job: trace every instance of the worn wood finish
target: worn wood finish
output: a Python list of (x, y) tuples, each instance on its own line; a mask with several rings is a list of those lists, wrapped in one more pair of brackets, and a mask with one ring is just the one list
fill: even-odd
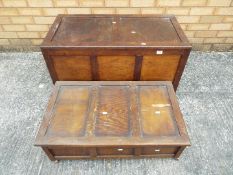
[(140, 80), (141, 70), (142, 64), (143, 56), (136, 56), (135, 59), (134, 76), (134, 80), (136, 81)]
[[(173, 114), (172, 109), (170, 104), (170, 100), (167, 91), (167, 89), (163, 87), (154, 88), (153, 86), (149, 86), (145, 87), (139, 88), (139, 92), (140, 104), (139, 103), (141, 115), (140, 117), (141, 121), (141, 126), (142, 134), (146, 136), (159, 136), (164, 135), (162, 136), (177, 135), (178, 133), (176, 125), (172, 116)], [(154, 102), (156, 98), (160, 102), (158, 103), (154, 103)]]
[(145, 55), (142, 62), (141, 76), (140, 80), (155, 80), (162, 81), (164, 80), (169, 81), (173, 81), (175, 77), (176, 71), (179, 63), (180, 57), (180, 55), (155, 56), (151, 56)]
[[(50, 122), (50, 126), (47, 131), (47, 135), (50, 136), (62, 136), (60, 137), (67, 136), (82, 136), (85, 134), (85, 130), (87, 115), (88, 106), (89, 102), (90, 90), (87, 85), (85, 88), (81, 87), (76, 88), (71, 86), (72, 87), (64, 88), (60, 88), (59, 90), (60, 92), (53, 110), (55, 111)], [(79, 114), (79, 116), (76, 115)]]
[(123, 86), (103, 86), (99, 89), (98, 104), (97, 109), (98, 113), (95, 118), (96, 118), (95, 127), (95, 135), (98, 136), (128, 136), (130, 131), (129, 125), (130, 119), (128, 115), (130, 110), (130, 107), (128, 95), (129, 91), (127, 87)]
[(183, 146), (179, 147), (179, 148), (177, 152), (176, 152), (175, 157), (176, 159), (180, 159), (179, 158), (181, 154), (184, 150), (186, 147), (187, 146)]
[(95, 80), (99, 80), (99, 75), (98, 70), (99, 70), (97, 61), (97, 57), (95, 56), (90, 56), (91, 62), (91, 66), (92, 80), (97, 81)]
[(59, 56), (53, 57), (53, 56), (51, 57), (55, 70), (56, 74), (59, 80), (92, 80), (90, 57), (88, 56), (72, 56), (68, 58), (65, 56)]
[(176, 90), (187, 60), (191, 47), (175, 17), (171, 15), (159, 16), (161, 15), (69, 15), (58, 15), (54, 23), (48, 33), (41, 46), (42, 51), (48, 67), (49, 71), (54, 83), (59, 80), (67, 81), (72, 80), (93, 80), (126, 81), (139, 80), (172, 81), (175, 89)]
[(161, 147), (151, 146), (149, 147), (143, 147), (142, 150), (141, 154), (144, 155), (153, 155), (158, 153), (161, 154), (175, 154), (177, 152), (178, 148), (179, 147)]
[(135, 60), (133, 56), (98, 56), (97, 59), (98, 64), (99, 80), (107, 81), (116, 80), (120, 80), (124, 81), (129, 80), (133, 80), (134, 76), (134, 72)]
[(35, 145), (43, 148), (48, 156), (51, 160), (62, 159), (92, 158), (115, 157), (146, 157), (150, 156), (159, 157), (179, 157), (183, 149), (190, 144), (185, 126), (171, 82), (139, 81), (65, 81), (55, 83), (54, 92), (50, 99), (49, 104), (36, 139)]

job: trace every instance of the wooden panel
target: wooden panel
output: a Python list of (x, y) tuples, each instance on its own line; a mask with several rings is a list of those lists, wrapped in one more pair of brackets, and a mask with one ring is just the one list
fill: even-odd
[(128, 86), (101, 86), (99, 95), (98, 106), (98, 110), (97, 108), (98, 113), (96, 117), (96, 125), (95, 132), (97, 136), (125, 136), (129, 135), (130, 130), (129, 105), (130, 107), (128, 93)]
[(185, 146), (190, 145), (184, 122), (183, 121), (171, 82), (145, 81), (75, 81), (65, 82), (57, 81), (54, 92), (51, 98), (38, 134), (35, 145), (42, 147), (51, 160), (64, 159), (87, 158), (120, 157), (132, 157), (137, 156), (154, 157), (170, 157), (179, 156)]
[(88, 104), (89, 100), (90, 90), (87, 86), (75, 87), (69, 86), (71, 87), (61, 87), (59, 92), (60, 92), (53, 110), (52, 117), (50, 124), (47, 131), (47, 136), (64, 136), (68, 137), (75, 136), (80, 136), (84, 135), (87, 116)]
[(134, 149), (132, 148), (125, 148), (119, 147), (111, 148), (105, 147), (107, 148), (97, 148), (97, 155), (133, 155), (134, 153)]
[[(172, 81), (176, 90), (183, 71), (188, 55), (192, 46), (189, 43), (184, 33), (174, 15), (106, 15), (58, 15), (41, 45), (42, 52), (54, 83), (59, 80), (69, 81), (82, 80), (105, 80), (122, 81), (145, 80), (151, 80)], [(141, 65), (141, 58), (135, 63), (134, 56), (146, 56)], [(95, 69), (90, 69), (90, 56), (94, 57), (98, 57), (97, 61), (93, 58), (91, 64)], [(159, 56), (155, 55), (158, 50), (163, 51), (163, 55)], [(182, 54), (182, 59), (180, 62), (178, 56)], [(142, 74), (139, 72), (142, 65)], [(83, 59), (77, 61), (79, 57)], [(61, 59), (55, 59), (56, 56)], [(51, 60), (51, 52), (53, 55)], [(99, 63), (99, 71), (97, 70)], [(64, 59), (66, 56), (67, 60)]]
[(141, 120), (142, 131), (144, 136), (167, 136), (176, 135), (178, 134), (177, 127), (174, 122), (173, 119), (173, 113), (166, 86), (139, 86), (139, 92)]
[(145, 55), (143, 58), (141, 73), (141, 80), (146, 80), (169, 81), (173, 81), (176, 73), (177, 68), (179, 63), (180, 57), (180, 55), (173, 55), (153, 56)]
[(136, 56), (135, 59), (136, 64), (135, 62), (135, 66), (134, 70), (135, 68), (134, 73), (134, 80), (136, 81), (140, 80), (141, 73), (141, 69), (142, 65), (143, 56)]
[(54, 156), (88, 156), (89, 154), (89, 148), (81, 147), (78, 148), (74, 147), (62, 147), (58, 148), (60, 147), (57, 148), (55, 147), (49, 150), (53, 153)]
[(149, 45), (154, 42), (161, 43), (161, 44), (166, 43), (171, 43), (175, 44), (176, 43), (180, 43), (181, 41), (169, 18), (162, 18), (164, 19), (158, 18), (154, 18), (150, 17), (146, 18), (126, 17), (127, 18), (122, 17), (119, 22), (120, 22), (119, 29), (119, 34), (118, 39), (127, 43), (134, 42), (140, 45), (142, 41), (143, 42)]
[(91, 70), (90, 57), (88, 56), (51, 56), (53, 60), (54, 66), (58, 79), (58, 80), (62, 81), (63, 80), (86, 80), (92, 80)]
[(144, 147), (140, 150), (142, 150), (141, 153), (142, 155), (146, 155), (161, 154), (175, 154), (177, 152), (178, 148), (179, 147), (159, 147), (151, 146), (149, 147)]
[(94, 45), (91, 43), (100, 43), (108, 41), (112, 41), (112, 35), (113, 27), (112, 20), (113, 22), (113, 17), (107, 16), (104, 18), (94, 18), (90, 16), (88, 16), (80, 18), (76, 18), (67, 16), (67, 17), (62, 18), (62, 20), (52, 40), (52, 42), (71, 44), (77, 45), (81, 44), (88, 45)]
[(179, 24), (176, 20), (174, 16), (170, 15), (117, 15), (59, 15), (52, 26), (44, 40), (41, 47), (52, 46), (59, 46), (90, 47), (96, 47), (96, 46), (108, 48), (111, 47), (119, 47), (123, 48), (128, 47), (135, 47), (137, 48), (149, 46), (161, 46), (168, 47), (170, 46), (191, 47), (186, 38)]
[(119, 80), (123, 80), (121, 81), (128, 80), (133, 80), (134, 78), (134, 73), (135, 57), (133, 56), (99, 56), (97, 57), (99, 69), (99, 76), (100, 80), (115, 80), (113, 81)]
[(43, 54), (44, 53), (47, 51), (52, 55), (55, 56), (55, 55), (60, 56), (67, 55), (74, 55), (81, 56), (79, 55), (86, 56), (92, 55), (107, 56), (107, 55), (114, 56), (129, 56), (142, 55), (140, 56), (147, 55), (155, 55), (156, 51), (161, 50), (163, 51), (163, 55), (161, 56), (168, 55), (181, 55), (184, 51), (184, 49), (180, 49), (174, 48), (166, 49), (146, 47), (138, 49), (127, 48), (119, 48), (117, 49), (113, 48), (109, 48), (107, 49), (103, 47), (97, 48), (99, 49), (83, 48), (76, 49), (70, 48), (65, 47), (67, 48), (61, 47), (63, 48), (58, 49), (44, 48), (41, 49)]

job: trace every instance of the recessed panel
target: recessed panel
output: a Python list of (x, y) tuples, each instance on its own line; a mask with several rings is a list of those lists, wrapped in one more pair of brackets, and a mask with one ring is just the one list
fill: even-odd
[(74, 45), (87, 45), (87, 46), (94, 42), (94, 43), (112, 41), (112, 37), (113, 25), (112, 23), (113, 19), (112, 17), (99, 17), (101, 18), (93, 17), (87, 17), (89, 16), (84, 17), (84, 16), (79, 18), (75, 17), (71, 17), (67, 16), (68, 17), (63, 17), (59, 26), (52, 40), (53, 42), (57, 42), (61, 44), (68, 43)]
[(173, 81), (176, 73), (180, 58), (180, 56), (178, 55), (173, 55), (153, 56), (145, 55), (143, 58), (141, 72), (141, 80), (147, 80), (166, 81)]
[(95, 134), (98, 136), (128, 136), (130, 132), (130, 111), (129, 106), (130, 108), (129, 99), (129, 87), (127, 86), (101, 86), (99, 89), (98, 102), (95, 126)]
[(171, 42), (173, 43), (177, 43), (181, 42), (179, 37), (170, 19), (168, 18), (155, 18), (157, 17), (152, 18), (150, 17), (146, 18), (126, 17), (121, 17), (119, 23), (120, 21), (119, 28), (119, 33), (118, 40), (123, 41), (127, 43), (134, 42), (140, 45), (141, 42), (146, 42), (144, 43), (150, 44), (154, 42), (167, 43)]
[(69, 86), (71, 87), (61, 87), (59, 91), (59, 94), (57, 98), (56, 103), (54, 107), (49, 127), (46, 134), (49, 136), (58, 136), (56, 137), (63, 136), (69, 137), (78, 136), (83, 136), (85, 132), (85, 129), (87, 117), (87, 113), (90, 93), (90, 88), (87, 86), (79, 87), (75, 87)]
[(57, 147), (53, 148), (50, 150), (54, 156), (87, 156), (91, 155), (89, 153), (89, 149), (85, 147), (78, 147), (80, 148), (72, 147), (62, 147), (58, 148), (60, 147), (55, 148)]
[(97, 154), (98, 156), (111, 155), (133, 155), (134, 153), (134, 152), (133, 148), (120, 148), (122, 147), (116, 148), (118, 147), (114, 148), (110, 147), (106, 147), (104, 148), (97, 148)]
[(133, 46), (141, 46), (141, 43), (145, 43), (146, 46), (156, 46), (160, 45), (165, 46), (179, 46), (183, 43), (185, 43), (186, 39), (182, 37), (182, 30), (177, 22), (174, 17), (170, 16), (160, 16), (156, 15), (144, 16), (122, 15), (98, 15), (93, 15), (61, 15), (57, 17), (53, 26), (49, 32), (51, 34), (46, 37), (46, 44), (52, 45), (67, 46), (86, 46), (84, 47), (100, 46), (102, 47), (109, 46), (113, 47), (118, 46), (124, 47)]
[(113, 81), (120, 80), (118, 81), (130, 80), (132, 81), (134, 77), (134, 71), (135, 61), (135, 57), (133, 56), (98, 56), (97, 58), (98, 62), (99, 72), (99, 76), (100, 80), (115, 80)]
[(148, 147), (143, 147), (141, 153), (143, 155), (147, 155), (162, 154), (175, 154), (177, 152), (178, 148), (179, 147), (160, 147), (150, 146), (146, 146)]
[(60, 81), (66, 80), (70, 81), (81, 80), (92, 80), (91, 71), (90, 57), (88, 56), (56, 56), (56, 58), (53, 58), (53, 56), (52, 56), (57, 76)]
[(166, 86), (138, 86), (139, 94), (140, 117), (141, 118), (140, 123), (142, 131), (143, 136), (168, 136), (177, 135), (178, 133), (178, 129), (176, 123), (175, 123), (171, 104), (169, 98)]

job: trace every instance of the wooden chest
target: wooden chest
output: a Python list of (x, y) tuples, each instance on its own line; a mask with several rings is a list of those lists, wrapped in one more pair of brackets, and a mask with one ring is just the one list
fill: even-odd
[(87, 80), (130, 81), (147, 80), (154, 81), (172, 81), (175, 89), (176, 90), (190, 52), (191, 46), (174, 16), (166, 16), (148, 15), (144, 16), (128, 15), (59, 15), (50, 29), (41, 46), (41, 49), (54, 84), (57, 80), (64, 81), (89, 81)]
[(178, 158), (185, 147), (190, 145), (190, 143), (182, 116), (178, 105), (173, 87), (170, 82), (120, 81), (113, 82), (109, 81), (90, 81), (68, 82), (56, 82), (54, 92), (50, 99), (49, 104), (37, 136), (35, 146), (41, 146), (51, 160), (66, 159), (92, 158), (125, 157), (171, 157)]

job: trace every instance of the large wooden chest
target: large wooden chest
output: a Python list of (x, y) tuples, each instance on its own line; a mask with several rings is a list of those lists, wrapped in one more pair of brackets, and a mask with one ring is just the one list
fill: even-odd
[(148, 15), (144, 16), (128, 15), (59, 15), (50, 29), (41, 46), (41, 49), (48, 67), (51, 76), (54, 83), (59, 80), (62, 81), (104, 80), (115, 81), (138, 81), (138, 80), (172, 81), (175, 89), (176, 90), (190, 52), (191, 46), (174, 16), (166, 16)]
[(183, 119), (178, 105), (173, 87), (170, 82), (165, 82), (125, 81), (117, 82), (105, 81), (92, 81), (68, 82), (56, 82), (54, 92), (50, 99), (47, 110), (38, 133), (35, 144), (37, 146), (41, 146), (51, 160), (66, 159), (93, 158), (124, 157), (171, 157), (178, 158), (185, 147), (190, 145), (189, 139)]

